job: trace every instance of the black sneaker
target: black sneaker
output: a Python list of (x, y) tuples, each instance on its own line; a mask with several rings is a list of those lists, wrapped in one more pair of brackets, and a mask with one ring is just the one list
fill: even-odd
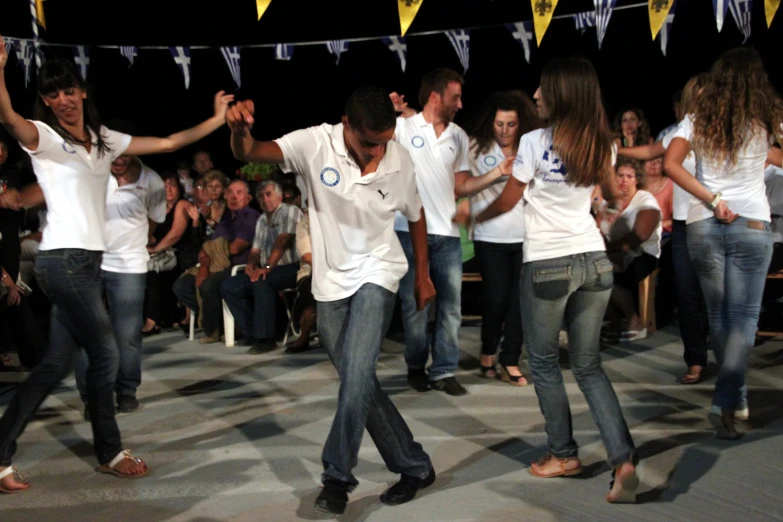
[(117, 407), (119, 412), (124, 413), (128, 413), (136, 411), (139, 407), (139, 403), (136, 397), (129, 395), (119, 395), (117, 399)]
[(381, 495), (380, 499), (384, 504), (391, 505), (399, 505), (413, 500), (419, 490), (427, 487), (434, 483), (436, 476), (434, 469), (432, 469), (427, 477), (422, 479), (405, 475), (402, 475), (400, 481), (388, 489), (385, 493)]
[(430, 388), (430, 382), (424, 369), (409, 369), (407, 379), (409, 385), (415, 390), (419, 392), (427, 392)]
[(452, 376), (435, 381), (430, 381), (431, 387), (436, 390), (443, 391), (452, 396), (462, 396), (467, 394), (468, 392), (462, 385), (457, 382), (456, 378)]
[(267, 353), (276, 349), (277, 347), (276, 343), (272, 340), (260, 340), (253, 343), (252, 347), (246, 352), (249, 354), (262, 354)]
[(340, 515), (344, 514), (348, 500), (348, 486), (343, 482), (336, 479), (326, 479), (323, 484), (323, 488), (315, 500), (315, 508), (323, 512), (331, 514)]

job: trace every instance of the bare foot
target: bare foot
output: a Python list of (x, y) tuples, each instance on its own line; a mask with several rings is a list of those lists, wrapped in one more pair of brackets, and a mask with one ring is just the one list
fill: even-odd
[[(16, 469), (15, 471), (0, 479), (0, 491), (4, 493), (12, 493), (30, 488), (32, 486), (21, 476)], [(6, 467), (0, 467), (0, 474), (8, 468)]]
[(610, 491), (606, 497), (607, 502), (614, 503), (634, 503), (636, 499), (636, 490), (639, 484), (639, 480), (637, 475), (635, 466), (630, 461), (622, 464), (615, 469), (614, 476), (614, 483)]
[(155, 327), (156, 326), (156, 322), (148, 318), (147, 318), (142, 329), (142, 333), (148, 333), (152, 331)]

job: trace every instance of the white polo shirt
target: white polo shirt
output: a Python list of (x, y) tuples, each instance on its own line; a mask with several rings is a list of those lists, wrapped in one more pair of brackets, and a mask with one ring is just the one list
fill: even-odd
[[(496, 243), (518, 243), (523, 241), (525, 229), (524, 220), (524, 200), (520, 199), (513, 209), (494, 218), (476, 225), (474, 231), (474, 240)], [(475, 155), (475, 142), (471, 142), (471, 151), (469, 157), (471, 174), (476, 177), (484, 175), (495, 168), (505, 159), (505, 154), (494, 139), (486, 153)], [(508, 177), (500, 177), (497, 182), (470, 198), (472, 215), (478, 215), (500, 196), (505, 186)]]
[(133, 274), (146, 273), (149, 256), (146, 246), (148, 242), (149, 226), (148, 219), (158, 223), (164, 223), (166, 216), (165, 184), (157, 173), (142, 163), (139, 179), (135, 183), (119, 186), (116, 178), (110, 174), (106, 198), (106, 249), (103, 254), (101, 268), (106, 271)]
[[(406, 148), (413, 159), (416, 168), (418, 189), (425, 209), (428, 233), (441, 236), (460, 237), (459, 228), (452, 220), (456, 213), (455, 186), (455, 173), (469, 170), (469, 139), (467, 133), (454, 123), (450, 123), (439, 137), (436, 137), (433, 125), (425, 121), (421, 112), (410, 118), (398, 118), (394, 139)], [(394, 228), (398, 231), (409, 231), (407, 221), (404, 215), (398, 213)]]
[(110, 164), (126, 150), (132, 139), (131, 135), (115, 132), (102, 125), (101, 134), (111, 151), (100, 155), (95, 142), (96, 136), (91, 132), (93, 144), (89, 153), (82, 147), (69, 144), (44, 122), (32, 121), (39, 133), (39, 143), (35, 152), (21, 146), (30, 155), (34, 172), (44, 195), (47, 207), (47, 225), (43, 232), (39, 250), (48, 250), (68, 248), (103, 251), (106, 245), (104, 233), (107, 183), (110, 176)]
[(405, 149), (393, 141), (389, 142), (376, 172), (361, 176), (361, 170), (346, 149), (342, 124), (333, 125), (324, 124), (291, 132), (276, 140), (285, 157), (284, 168), (299, 174), (307, 184), (313, 266), (312, 291), (317, 301), (332, 301), (350, 297), (365, 283), (374, 283), (393, 292), (398, 292), (400, 279), (407, 273), (408, 263), (394, 230), (395, 212), (399, 210), (408, 220), (417, 221), (420, 217), (422, 203), (417, 191), (414, 163)]

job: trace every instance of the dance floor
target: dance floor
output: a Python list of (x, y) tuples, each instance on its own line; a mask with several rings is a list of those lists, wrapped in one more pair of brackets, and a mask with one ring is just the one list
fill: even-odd
[[(397, 477), (387, 471), (369, 436), (365, 436), (355, 472), (360, 482), (341, 521), (490, 521), (621, 520), (648, 521), (783, 520), (783, 503), (779, 502), (783, 472), (783, 341), (769, 341), (754, 350), (748, 376), (753, 431), (737, 442), (715, 440), (706, 418), (714, 377), (691, 387), (675, 382), (684, 369), (681, 341), (670, 327), (643, 341), (604, 349), (604, 366), (616, 389), (642, 460), (639, 469), (641, 483), (637, 505), (608, 505), (604, 499), (611, 476), (596, 426), (563, 356), (564, 374), (585, 473), (575, 478), (537, 479), (526, 468), (546, 451), (543, 421), (532, 386), (520, 388), (478, 377), (479, 328), (466, 326), (461, 329), (462, 362), (458, 377), (470, 394), (453, 398), (437, 391), (418, 393), (407, 387), (400, 343), (387, 339), (378, 364), (378, 377), (433, 460), (439, 478), (414, 501), (398, 507), (383, 506), (378, 497)], [(44, 404), (21, 438), (15, 462), (34, 487), (19, 495), (0, 495), (0, 522), (172, 521), (281, 521), (329, 519), (312, 508), (320, 483), (320, 452), (336, 408), (338, 380), (323, 348), (292, 357), (279, 350), (265, 355), (247, 355), (245, 347), (226, 348), (223, 344), (201, 345), (172, 332), (145, 340), (144, 381), (138, 395), (143, 407), (138, 412), (118, 415), (125, 445), (147, 460), (153, 474), (140, 480), (123, 480), (94, 472), (90, 425), (82, 420), (82, 407), (71, 376)], [(0, 411), (8, 402), (11, 391), (7, 385), (0, 395)], [(0, 381), (19, 380), (24, 374), (1, 373)]]

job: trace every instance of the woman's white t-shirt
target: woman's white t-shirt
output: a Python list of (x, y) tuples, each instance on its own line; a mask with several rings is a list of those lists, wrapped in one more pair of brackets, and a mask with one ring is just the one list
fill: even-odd
[(93, 145), (89, 154), (84, 147), (71, 145), (45, 123), (38, 121), (32, 121), (39, 131), (38, 148), (34, 151), (22, 147), (31, 157), (33, 169), (45, 198), (47, 209), (47, 225), (43, 231), (39, 251), (70, 248), (104, 252), (106, 244), (105, 225), (106, 196), (111, 164), (118, 157), (122, 155), (131, 142), (132, 136), (101, 127), (101, 135), (111, 151), (101, 154), (95, 143), (96, 136), (91, 132)]
[[(524, 201), (520, 200), (512, 210), (494, 218), (476, 225), (474, 231), (474, 240), (496, 243), (518, 243), (524, 240), (525, 225), (524, 220)], [(476, 142), (472, 140), (470, 148), (469, 161), (471, 174), (476, 177), (481, 176), (489, 172), (499, 165), (506, 158), (497, 142), (493, 141), (487, 152), (476, 156), (475, 151)], [(503, 176), (495, 183), (470, 198), (471, 208), (471, 214), (477, 215), (488, 207), (499, 197), (503, 190), (507, 177)]]
[[(722, 193), (722, 198), (730, 210), (745, 218), (769, 222), (771, 220), (769, 203), (766, 197), (764, 179), (765, 164), (770, 146), (769, 136), (765, 129), (758, 127), (748, 130), (746, 144), (737, 152), (737, 158), (734, 164), (716, 162), (694, 147), (693, 139), (693, 120), (689, 114), (683, 120), (678, 127), (674, 137), (686, 139), (694, 150), (696, 157), (696, 178), (713, 194)], [(691, 223), (713, 217), (714, 213), (696, 198), (692, 198), (686, 223)]]
[[(593, 187), (574, 187), (566, 182), (566, 167), (552, 148), (552, 127), (532, 131), (522, 136), (513, 169), (512, 175), (520, 181), (527, 184), (524, 194), (525, 238), (523, 249), (523, 262), (542, 260), (595, 251), (605, 251), (605, 243), (593, 217), (590, 213)], [(615, 160), (614, 148), (612, 164)]]
[(640, 245), (640, 250), (659, 259), (661, 252), (660, 242), (662, 233), (662, 222), (660, 218), (660, 207), (656, 198), (649, 192), (645, 190), (637, 190), (630, 202), (617, 219), (612, 225), (608, 234), (609, 241), (613, 241), (628, 234), (633, 230), (638, 213), (643, 210), (655, 210), (659, 212), (659, 219), (657, 224), (650, 237)]
[[(694, 203), (692, 195), (675, 183), (673, 189), (673, 209), (672, 220), (686, 221), (689, 209)], [(683, 162), (683, 166), (691, 175), (695, 175), (696, 169), (696, 161), (694, 152), (691, 149)], [(667, 150), (677, 131), (679, 125), (673, 125), (671, 129), (667, 132), (661, 140), (663, 147)]]

